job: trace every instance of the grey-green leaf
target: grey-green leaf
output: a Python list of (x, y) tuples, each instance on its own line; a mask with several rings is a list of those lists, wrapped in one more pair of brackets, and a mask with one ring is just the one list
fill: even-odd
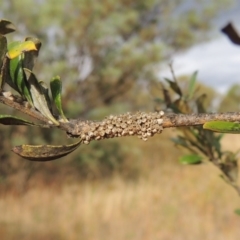
[(67, 155), (72, 152), (80, 146), (81, 140), (76, 143), (68, 145), (57, 145), (59, 146), (51, 145), (24, 145), (16, 146), (11, 150), (20, 156), (28, 160), (33, 161), (48, 161), (55, 160)]
[(9, 115), (0, 115), (0, 124), (7, 125), (20, 125), (35, 126), (35, 125), (37, 126), (39, 125), (32, 122), (30, 122), (26, 120), (13, 116)]
[(62, 107), (61, 97), (62, 87), (62, 83), (59, 76), (55, 76), (57, 77), (53, 77), (50, 83), (50, 86), (52, 94), (53, 100), (59, 113), (61, 117), (64, 122), (68, 122), (68, 121), (63, 112)]
[(180, 88), (177, 83), (177, 82), (171, 80), (167, 78), (164, 78), (164, 80), (168, 82), (172, 90), (176, 93), (181, 97), (182, 96), (182, 92)]
[(48, 88), (46, 83), (42, 81), (39, 81), (40, 86), (42, 89), (42, 91), (44, 95), (47, 102), (48, 107), (51, 112), (52, 112), (52, 105), (51, 100), (49, 96), (49, 93)]
[(30, 90), (33, 102), (34, 107), (53, 123), (58, 126), (59, 124), (59, 123), (53, 116), (49, 109), (47, 101), (44, 94), (42, 86), (39, 83), (37, 79), (33, 73), (29, 70), (24, 68), (24, 71), (26, 75), (26, 78), (30, 86)]

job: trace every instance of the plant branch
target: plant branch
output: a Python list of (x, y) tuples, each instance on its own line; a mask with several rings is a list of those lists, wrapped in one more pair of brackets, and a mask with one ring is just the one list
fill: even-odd
[(228, 112), (224, 113), (209, 113), (189, 114), (170, 114), (166, 115), (163, 119), (163, 128), (176, 127), (187, 126), (191, 126), (202, 125), (207, 122), (212, 121), (223, 121), (236, 122), (240, 122), (240, 113), (238, 112)]
[(22, 100), (23, 99), (17, 97), (13, 95), (9, 96), (11, 97), (5, 97), (1, 92), (0, 98), (0, 102), (23, 113), (28, 115), (34, 118), (44, 122), (47, 123), (50, 121), (39, 112), (33, 108), (31, 108), (26, 104), (28, 103)]
[[(240, 122), (240, 113), (236, 112), (218, 113), (185, 114), (166, 114), (165, 116), (163, 111), (155, 112), (144, 113), (146, 112), (128, 113), (114, 116), (112, 114), (101, 121), (94, 121), (78, 119), (72, 119), (67, 123), (60, 123), (59, 128), (67, 132), (70, 137), (82, 138), (83, 143), (88, 143), (92, 140), (97, 140), (111, 138), (115, 137), (130, 136), (136, 135), (143, 140), (147, 140), (147, 138), (162, 132), (163, 128), (190, 126), (202, 125), (207, 122), (216, 120), (221, 121)], [(13, 94), (9, 99), (2, 94), (0, 97), (0, 102), (19, 111), (45, 123), (48, 128), (57, 127), (51, 124), (50, 124), (48, 119), (39, 112), (33, 108), (29, 108), (24, 101), (19, 101)]]
[(93, 121), (86, 120), (69, 120), (69, 123), (65, 124), (65, 129), (68, 128), (67, 133), (72, 137), (80, 137), (83, 141), (83, 143), (88, 143), (92, 140), (98, 140), (116, 137), (129, 136), (135, 135), (144, 140), (147, 140), (147, 138), (162, 132), (163, 128), (177, 127), (190, 126), (202, 125), (207, 122), (216, 120), (221, 121), (240, 122), (240, 113), (218, 113), (196, 114), (170, 114), (164, 115), (163, 111), (159, 112), (149, 112), (151, 113), (138, 112), (133, 114), (131, 113), (113, 116), (111, 115), (102, 120), (97, 122)]

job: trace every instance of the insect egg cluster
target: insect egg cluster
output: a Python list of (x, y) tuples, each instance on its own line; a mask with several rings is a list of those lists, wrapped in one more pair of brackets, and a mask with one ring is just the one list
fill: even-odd
[(98, 140), (116, 137), (128, 136), (132, 136), (134, 135), (145, 141), (150, 137), (157, 133), (161, 133), (163, 129), (162, 125), (163, 121), (164, 111), (149, 113), (137, 112), (136, 114), (132, 114), (128, 113), (116, 116), (111, 115), (103, 120), (102, 122), (82, 121), (78, 122), (75, 126), (75, 135), (77, 135), (81, 138), (83, 143), (87, 144), (93, 140)]

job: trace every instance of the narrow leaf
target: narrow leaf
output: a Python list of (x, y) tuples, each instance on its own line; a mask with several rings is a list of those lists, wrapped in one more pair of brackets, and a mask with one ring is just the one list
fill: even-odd
[(210, 130), (216, 132), (224, 133), (239, 134), (240, 132), (240, 123), (231, 122), (221, 121), (209, 121), (211, 122), (206, 122), (203, 126), (204, 129)]
[(76, 143), (69, 145), (61, 145), (57, 146), (51, 145), (21, 145), (15, 147), (11, 150), (20, 156), (28, 160), (33, 161), (48, 161), (55, 160), (62, 157), (67, 155), (79, 147), (81, 140)]
[(17, 90), (20, 94), (22, 96), (29, 102), (32, 107), (33, 105), (31, 94), (29, 89), (29, 85), (26, 79), (26, 77), (23, 68), (23, 54), (21, 54), (16, 57), (12, 59), (10, 59), (10, 75), (13, 83), (16, 87)]
[(191, 99), (193, 95), (196, 85), (196, 82), (198, 71), (195, 71), (192, 75), (190, 79), (188, 93), (188, 99)]
[(163, 78), (166, 79), (164, 80), (168, 82), (172, 90), (180, 96), (182, 96), (182, 93), (180, 88), (177, 83), (178, 82), (171, 81), (171, 80), (167, 78)]
[(68, 122), (68, 121), (63, 112), (62, 107), (61, 97), (62, 87), (62, 83), (59, 76), (55, 76), (57, 77), (53, 77), (50, 83), (50, 86), (54, 103), (55, 103), (57, 109), (64, 122)]
[(5, 19), (1, 19), (0, 22), (0, 34), (4, 35), (12, 32), (16, 30), (15, 26), (12, 24), (13, 23)]
[(3, 78), (2, 82), (3, 86), (5, 82), (12, 88), (17, 92), (19, 92), (19, 91), (17, 87), (11, 77), (10, 66), (10, 60), (9, 58), (5, 56), (2, 69), (1, 68), (2, 72), (1, 74), (2, 76), (2, 80)]
[(7, 54), (8, 58), (12, 59), (16, 57), (25, 52), (33, 50), (37, 50), (37, 49), (33, 41), (27, 41), (23, 42), (19, 41), (17, 41), (10, 43), (8, 46), (8, 50)]
[(33, 126), (37, 126), (39, 125), (32, 122), (30, 122), (26, 120), (13, 116), (9, 115), (0, 115), (0, 124), (7, 125), (22, 125)]
[(51, 112), (52, 112), (52, 105), (51, 100), (49, 96), (49, 93), (48, 88), (46, 83), (42, 81), (39, 81), (40, 86), (42, 89), (42, 91), (44, 95), (47, 102), (48, 107)]
[(50, 111), (49, 107), (42, 88), (35, 76), (30, 70), (24, 68), (24, 71), (26, 75), (26, 78), (30, 86), (30, 90), (33, 102), (34, 107), (47, 118), (56, 125), (59, 125), (59, 122), (55, 119)]
[(179, 161), (181, 162), (179, 163), (186, 164), (200, 164), (202, 161), (202, 157), (198, 155), (194, 154), (190, 155), (185, 155), (181, 157)]

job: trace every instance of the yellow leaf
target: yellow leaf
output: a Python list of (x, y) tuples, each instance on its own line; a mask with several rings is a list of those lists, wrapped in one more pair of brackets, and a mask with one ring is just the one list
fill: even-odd
[(17, 41), (15, 42), (13, 42), (8, 45), (8, 49), (7, 56), (9, 59), (12, 59), (16, 57), (25, 52), (34, 50), (37, 51), (37, 49), (33, 41), (27, 41), (23, 42)]

